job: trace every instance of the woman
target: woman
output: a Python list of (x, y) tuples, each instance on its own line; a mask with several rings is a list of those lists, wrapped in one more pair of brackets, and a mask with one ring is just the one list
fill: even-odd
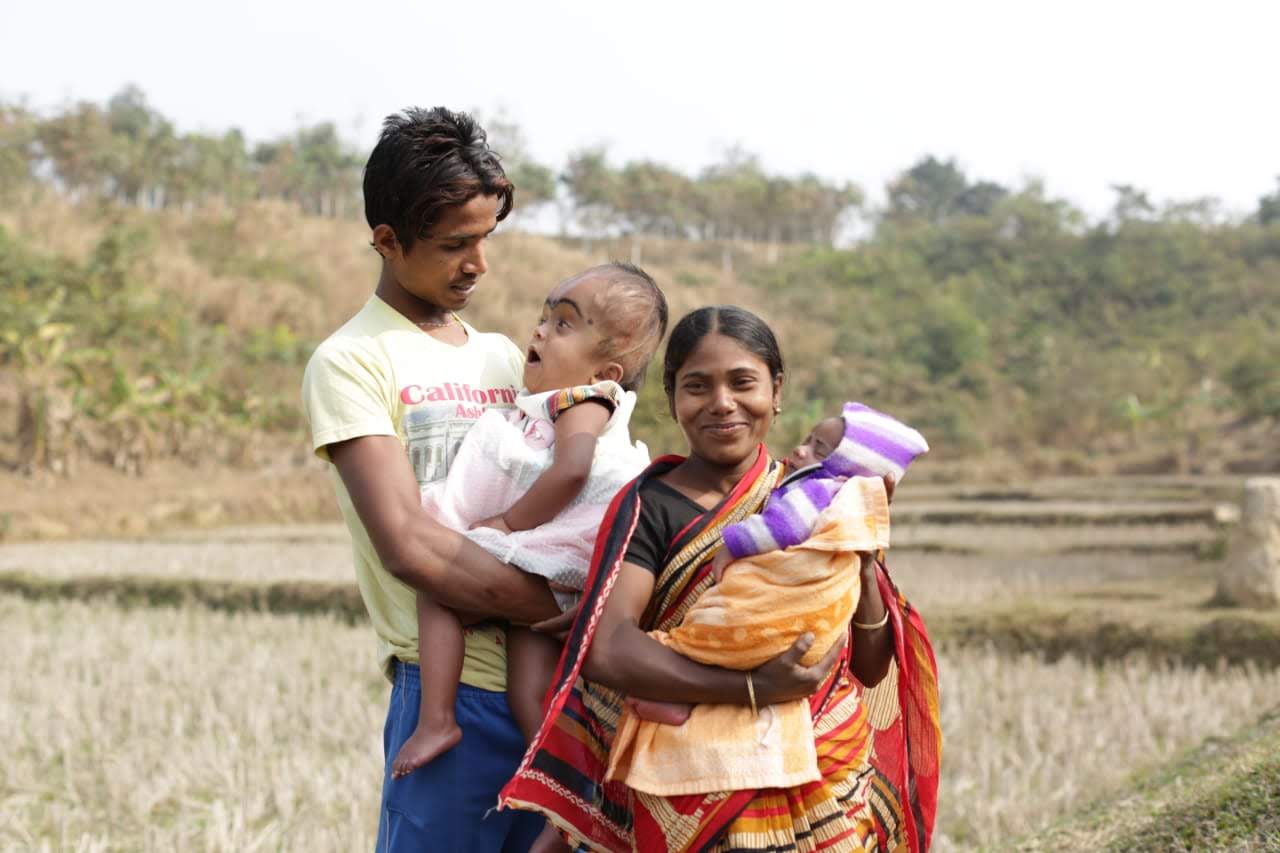
[[(791, 652), (748, 673), (696, 664), (670, 651), (644, 632), (673, 627), (711, 581), (709, 559), (718, 548), (723, 527), (761, 509), (782, 472), (761, 445), (779, 408), (784, 364), (770, 328), (741, 308), (701, 308), (681, 320), (672, 333), (664, 364), (664, 383), (672, 413), (689, 442), (689, 456), (661, 458), (616, 498), (597, 544), (583, 607), (569, 634), (542, 728), (501, 798), (502, 805), (543, 812), (581, 849), (645, 851), (927, 849), (932, 829), (940, 745), (937, 718), (936, 667), (921, 623), (875, 560), (863, 560), (863, 593), (852, 620), (869, 628), (853, 630), (851, 651), (839, 644), (812, 670), (796, 666), (812, 639), (803, 636)], [(685, 703), (770, 704), (809, 695), (822, 780), (795, 788), (655, 798), (603, 780), (610, 744), (624, 696)]]

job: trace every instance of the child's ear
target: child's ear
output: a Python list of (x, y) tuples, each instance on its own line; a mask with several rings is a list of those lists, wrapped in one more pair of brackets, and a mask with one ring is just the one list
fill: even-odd
[(615, 362), (609, 362), (604, 365), (598, 367), (593, 375), (592, 382), (606, 381), (606, 380), (620, 383), (623, 377), (625, 372), (622, 366)]

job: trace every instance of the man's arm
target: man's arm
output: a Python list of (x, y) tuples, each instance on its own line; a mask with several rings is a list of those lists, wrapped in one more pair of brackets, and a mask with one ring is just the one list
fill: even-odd
[(519, 624), (530, 624), (560, 613), (545, 581), (500, 562), (464, 536), (440, 524), (421, 509), (419, 488), (398, 438), (374, 434), (332, 444), (326, 448), (330, 459), (336, 466), (354, 506), (384, 567), (398, 579), (431, 595), (440, 604), (468, 614), (508, 619)]
[(654, 639), (637, 626), (649, 604), (655, 581), (652, 571), (625, 561), (604, 609), (581, 673), (586, 677), (637, 698), (682, 703), (750, 704), (753, 695), (760, 706), (811, 696), (832, 669), (846, 642), (843, 637), (812, 667), (803, 667), (799, 661), (812, 645), (813, 634), (804, 634), (790, 649), (751, 671), (753, 687), (748, 687), (747, 672), (701, 664), (684, 657)]

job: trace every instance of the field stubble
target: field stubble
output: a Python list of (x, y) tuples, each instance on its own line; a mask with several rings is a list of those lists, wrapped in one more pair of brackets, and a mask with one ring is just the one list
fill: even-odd
[(370, 849), (377, 815), (384, 684), (373, 663), (371, 633), (330, 618), (215, 613), (201, 609), (126, 610), (82, 603), (35, 603), (0, 597), (0, 639), (6, 651), (0, 669), (0, 719), (6, 734), (0, 769), (0, 848), (47, 850), (151, 850)]
[[(0, 596), (0, 638), (8, 651), (0, 668), (0, 720), (7, 734), (0, 774), (0, 846), (28, 849), (369, 849), (374, 833), (380, 777), (380, 732), (387, 688), (375, 668), (369, 629), (325, 617), (218, 613), (198, 608), (120, 609), (104, 603), (40, 603)], [(1225, 735), (1280, 700), (1280, 674), (1247, 668), (1208, 670), (1162, 666), (1131, 658), (1091, 667), (1069, 658), (1049, 664), (1031, 656), (1005, 656), (985, 649), (940, 648), (945, 749), (937, 850), (996, 845), (1036, 828), (1121, 784), (1129, 773), (1210, 735)]]

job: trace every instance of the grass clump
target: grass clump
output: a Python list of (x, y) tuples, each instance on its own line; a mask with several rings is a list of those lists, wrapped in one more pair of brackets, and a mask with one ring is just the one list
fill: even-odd
[(1017, 849), (1029, 851), (1079, 849), (1149, 852), (1215, 850), (1262, 851), (1280, 849), (1280, 709), (1274, 709), (1229, 737), (1210, 737), (1168, 763), (1130, 779), (1122, 796), (1093, 803), (1047, 832), (1024, 840)]

